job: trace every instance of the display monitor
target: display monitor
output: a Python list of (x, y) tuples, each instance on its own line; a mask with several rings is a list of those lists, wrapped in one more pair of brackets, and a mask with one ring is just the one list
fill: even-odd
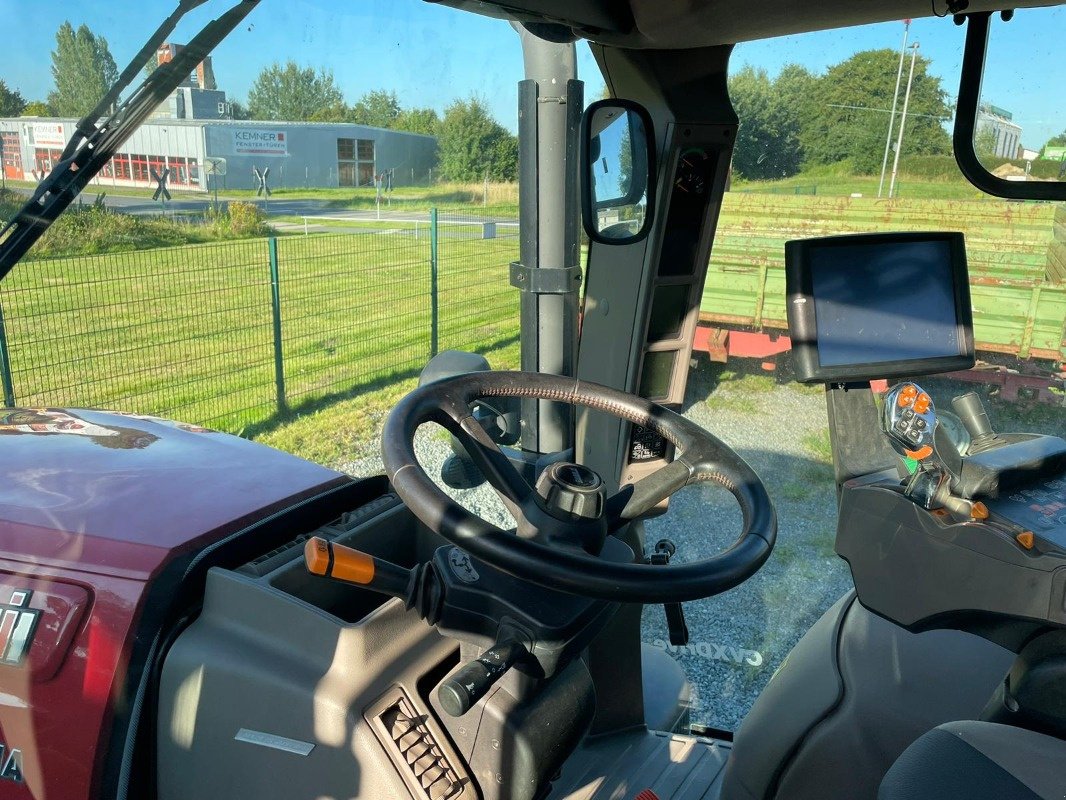
[(842, 235), (785, 243), (787, 311), (796, 377), (803, 382), (845, 382), (932, 374), (973, 367), (974, 359), (972, 320), (964, 238), (961, 233), (904, 233)]

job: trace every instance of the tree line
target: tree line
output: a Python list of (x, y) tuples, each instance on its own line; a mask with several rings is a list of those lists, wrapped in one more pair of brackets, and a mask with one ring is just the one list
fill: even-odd
[[(811, 167), (844, 163), (857, 174), (875, 174), (881, 168), (896, 82), (900, 54), (886, 48), (858, 52), (817, 75), (799, 64), (789, 64), (772, 80), (765, 71), (747, 65), (729, 78), (729, 93), (740, 120), (733, 161), (734, 171), (746, 179), (769, 180), (791, 176)], [(939, 78), (929, 72), (930, 60), (918, 55), (915, 66), (902, 152), (914, 155), (950, 155), (952, 142), (942, 124), (952, 116), (947, 96)], [(896, 118), (898, 125), (909, 64), (905, 64)]]

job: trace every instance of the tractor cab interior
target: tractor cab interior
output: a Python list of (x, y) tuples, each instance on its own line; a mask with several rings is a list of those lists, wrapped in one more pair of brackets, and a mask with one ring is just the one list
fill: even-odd
[[(1045, 526), (1031, 499), (1066, 505), (1066, 440), (994, 429), (977, 396), (932, 397), (913, 378), (973, 366), (974, 346), (964, 237), (946, 232), (843, 236), (792, 242), (787, 249), (787, 305), (797, 379), (825, 386), (840, 505), (835, 550), (849, 564), (855, 584), (800, 641), (734, 733), (689, 727), (689, 682), (669, 654), (640, 644), (641, 605), (664, 604), (673, 644), (688, 642), (683, 603), (721, 593), (748, 579), (771, 556), (777, 529), (773, 500), (759, 477), (729, 445), (679, 415), (701, 287), (738, 126), (724, 83), (732, 43), (746, 37), (928, 9), (764, 4), (757, 15), (720, 4), (566, 3), (454, 4), (519, 20), (528, 74), (520, 89), (522, 258), (512, 266), (512, 284), (522, 291), (523, 372), (495, 372), (476, 354), (444, 352), (426, 368), (420, 387), (393, 409), (381, 438), (388, 484), (372, 502), (261, 563), (209, 573), (203, 613), (171, 645), (160, 675), (156, 778), (161, 798), (195, 797), (198, 785), (225, 785), (227, 796), (281, 797), (302, 786), (321, 796), (464, 798), (906, 798), (1053, 797), (1066, 782), (1066, 708), (1061, 705), (1066, 656), (1066, 526)], [(685, 486), (706, 480), (724, 486), (739, 504), (743, 524), (734, 544), (707, 559), (671, 561), (673, 544), (645, 542), (642, 522)], [(451, 485), (487, 480), (514, 519), (510, 531), (479, 517), (446, 495), (419, 463), (413, 439), (427, 421), (452, 435)], [(613, 97), (590, 105), (578, 126), (580, 89), (567, 56), (574, 37), (587, 37)], [(282, 782), (270, 747), (248, 748), (232, 730), (281, 730), (288, 741), (326, 744), (287, 762)], [(589, 249), (582, 293), (577, 254), (577, 186)], [(877, 379), (899, 380), (885, 396), (870, 389)], [(962, 425), (940, 424), (948, 404)]]
[[(755, 576), (779, 543), (774, 493), (731, 444), (681, 414), (704, 283), (739, 128), (726, 80), (735, 43), (940, 12), (940, 0), (877, 3), (557, 0), (442, 0), (459, 10), (511, 20), (522, 42), (526, 76), (519, 87), (521, 249), (504, 290), (520, 293), (521, 371), (494, 370), (481, 355), (444, 350), (425, 367), (418, 387), (391, 409), (381, 438), (385, 475), (351, 482), (345, 498), (286, 517), (289, 534), (269, 549), (231, 541), (196, 560), (201, 589), (156, 632), (139, 691), (119, 716), (130, 732), (111, 736), (114, 759), (100, 785), (117, 798), (416, 798), (420, 800), (762, 800), (766, 798), (1061, 798), (1066, 773), (1066, 439), (998, 428), (976, 395), (942, 396), (923, 387), (923, 377), (973, 366), (975, 351), (965, 237), (949, 230), (822, 236), (787, 243), (786, 302), (796, 381), (824, 387), (839, 513), (823, 523), (855, 584), (803, 635), (733, 732), (692, 724), (690, 679), (667, 649), (641, 644), (642, 609), (662, 605), (673, 645), (690, 641), (684, 604), (725, 593)], [(667, 512), (672, 495), (703, 482), (720, 486), (735, 499), (740, 527), (720, 551), (694, 558), (646, 535), (645, 521)], [(946, 7), (969, 27), (954, 141), (962, 170), (991, 191), (1022, 192), (1036, 184), (1043, 200), (1065, 200), (1062, 183), (995, 183), (972, 154), (974, 115), (963, 107), (979, 83), (992, 2), (962, 0)], [(446, 430), (452, 452), (441, 477), (420, 464), (419, 429), (429, 422)], [(586, 39), (609, 91), (586, 108), (572, 53)], [(444, 487), (491, 485), (505, 513), (488, 519), (461, 504)], [(720, 538), (724, 522), (709, 510), (698, 524)]]

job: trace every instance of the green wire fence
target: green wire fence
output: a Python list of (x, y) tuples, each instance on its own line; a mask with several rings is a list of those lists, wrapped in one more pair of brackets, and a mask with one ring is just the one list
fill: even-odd
[(427, 219), (376, 223), (354, 233), (299, 235), (24, 262), (0, 286), (0, 374), (5, 406), (104, 408), (164, 416), (232, 431), (269, 421), (315, 403), (348, 396), (381, 383), (416, 374), (430, 357), (442, 349), (489, 350), (518, 337), (518, 293), (508, 285), (508, 264), (518, 258), (518, 223), (431, 211)]

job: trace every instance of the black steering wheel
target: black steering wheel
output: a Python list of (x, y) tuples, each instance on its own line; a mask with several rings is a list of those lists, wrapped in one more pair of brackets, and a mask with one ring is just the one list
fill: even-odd
[[(382, 449), (385, 468), (397, 494), (422, 522), (455, 545), (492, 566), (530, 583), (587, 597), (620, 602), (658, 603), (681, 602), (711, 596), (735, 587), (756, 572), (769, 557), (776, 538), (776, 513), (761, 479), (738, 454), (713, 435), (678, 414), (645, 399), (593, 383), (548, 374), (485, 371), (444, 379), (415, 389), (392, 410), (384, 428)], [(607, 499), (602, 516), (608, 535), (616, 532), (683, 487), (701, 481), (714, 481), (733, 493), (743, 512), (742, 532), (734, 544), (715, 556), (689, 563), (660, 565), (607, 561), (568, 542), (554, 541), (550, 533), (553, 518), (537, 491), (526, 482), (472, 414), (477, 400), (496, 397), (525, 398), (555, 401), (602, 411), (658, 433), (675, 447), (675, 460)], [(428, 476), (417, 461), (414, 446), (415, 430), (425, 422), (437, 422), (457, 437), (519, 523), (518, 533), (501, 529), (476, 516), (447, 496)]]

